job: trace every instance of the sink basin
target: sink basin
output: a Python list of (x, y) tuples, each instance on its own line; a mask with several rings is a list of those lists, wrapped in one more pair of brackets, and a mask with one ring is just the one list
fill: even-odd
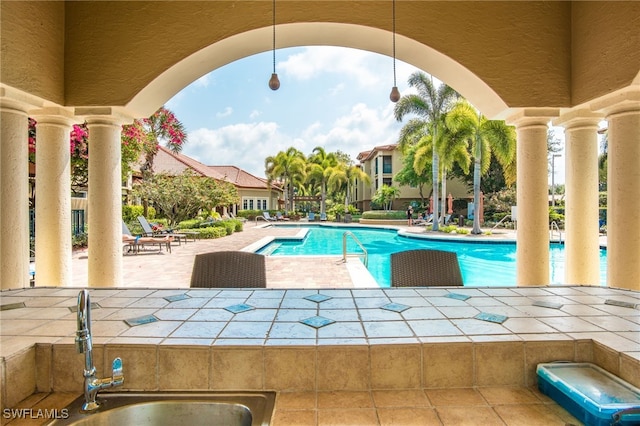
[(134, 425), (138, 426), (149, 425), (191, 425), (265, 426), (270, 424), (275, 402), (275, 392), (141, 392), (103, 392), (97, 397), (101, 407), (96, 411), (89, 413), (82, 412), (81, 407), (84, 400), (83, 395), (72, 402), (62, 413), (69, 413), (66, 419), (59, 418), (48, 424), (50, 425), (100, 426), (105, 425)]

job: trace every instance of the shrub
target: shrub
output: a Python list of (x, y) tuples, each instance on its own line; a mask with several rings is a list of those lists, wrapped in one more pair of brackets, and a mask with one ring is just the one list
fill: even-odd
[(232, 219), (228, 222), (233, 223), (235, 232), (239, 232), (243, 231), (243, 222), (240, 220), (236, 219)]
[(449, 233), (457, 232), (458, 229), (456, 225), (447, 225), (442, 227), (439, 228), (440, 232)]
[[(137, 217), (143, 215), (144, 211), (144, 207), (140, 205), (122, 205), (122, 218), (126, 223), (130, 223), (137, 222)], [(156, 212), (153, 207), (149, 206), (148, 209), (148, 215), (146, 218), (150, 221), (155, 218)]]
[(194, 231), (198, 232), (201, 239), (210, 239), (219, 238), (223, 237), (227, 235), (226, 229), (221, 227), (217, 227), (211, 226), (212, 227), (194, 229)]
[(190, 220), (186, 220), (179, 223), (178, 228), (181, 229), (187, 229), (198, 228), (201, 221), (197, 219), (192, 219)]
[(362, 219), (383, 219), (391, 220), (402, 219), (406, 219), (406, 211), (391, 210), (393, 211), (380, 211), (376, 210), (374, 211), (365, 211), (362, 215)]
[(88, 243), (88, 237), (87, 233), (80, 233), (82, 234), (77, 234), (72, 236), (72, 247), (75, 248), (82, 248), (87, 247)]

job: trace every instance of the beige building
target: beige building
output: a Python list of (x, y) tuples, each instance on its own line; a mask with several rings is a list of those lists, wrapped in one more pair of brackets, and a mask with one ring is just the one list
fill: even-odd
[[(29, 250), (27, 117), (38, 119), (38, 198), (36, 209), (38, 281), (63, 286), (70, 285), (70, 213), (68, 136), (72, 123), (87, 121), (91, 137), (89, 216), (89, 286), (122, 286), (120, 147), (121, 125), (137, 118), (148, 117), (176, 93), (210, 71), (256, 53), (293, 46), (326, 45), (350, 47), (394, 56), (427, 72), (457, 90), (489, 119), (505, 119), (517, 132), (518, 236), (517, 285), (544, 285), (549, 283), (548, 184), (546, 133), (549, 122), (565, 128), (566, 176), (566, 283), (596, 285), (599, 281), (597, 130), (600, 120), (608, 121), (608, 248), (607, 285), (640, 290), (640, 230), (628, 216), (640, 210), (640, 1), (479, 1), (397, 1), (393, 22), (391, 1), (289, 1), (279, 2), (275, 22), (272, 1), (118, 1), (4, 1), (0, 3), (0, 142), (0, 280), (2, 289), (28, 287)], [(269, 68), (259, 72), (267, 81), (273, 70)]]
[(216, 166), (206, 165), (184, 154), (175, 154), (163, 147), (159, 147), (159, 151), (154, 160), (154, 171), (158, 173), (179, 174), (189, 169), (202, 176), (209, 177), (217, 180), (231, 183), (236, 187), (240, 199), (239, 204), (228, 206), (220, 210), (220, 215), (230, 211), (235, 214), (240, 210), (269, 210), (277, 209), (279, 199), (282, 195), (282, 190), (273, 184), (270, 189), (266, 179), (257, 177), (235, 166)]
[[(399, 149), (397, 144), (390, 144), (375, 147), (371, 150), (359, 153), (357, 159), (360, 163), (361, 169), (369, 176), (370, 184), (359, 181), (356, 188), (355, 199), (356, 207), (361, 211), (371, 210), (371, 200), (377, 189), (385, 185), (400, 188), (400, 196), (393, 202), (392, 209), (397, 210), (404, 210), (411, 201), (421, 202), (420, 188), (416, 187), (401, 185), (394, 181), (394, 177), (403, 167), (403, 156)], [(463, 200), (472, 201), (473, 193), (469, 191), (464, 182), (456, 179), (448, 179), (446, 185), (447, 194), (451, 194), (454, 200)], [(425, 200), (425, 204), (428, 204), (432, 189), (431, 185), (423, 185), (422, 194)]]

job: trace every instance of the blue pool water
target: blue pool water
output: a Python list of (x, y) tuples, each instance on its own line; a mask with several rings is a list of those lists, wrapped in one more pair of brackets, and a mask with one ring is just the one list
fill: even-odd
[[(436, 249), (457, 252), (465, 286), (500, 286), (516, 284), (516, 245), (512, 242), (487, 242), (451, 241), (440, 239), (422, 239), (399, 236), (396, 230), (358, 227), (308, 226), (309, 232), (304, 240), (278, 239), (257, 252), (277, 256), (342, 255), (342, 237), (345, 231), (350, 231), (359, 239), (368, 251), (368, 269), (381, 287), (390, 287), (390, 254), (396, 252), (415, 249)], [(559, 244), (550, 244), (550, 284), (564, 284), (564, 247)], [(601, 285), (606, 285), (606, 250), (600, 250)], [(347, 253), (362, 252), (351, 238), (347, 238)]]

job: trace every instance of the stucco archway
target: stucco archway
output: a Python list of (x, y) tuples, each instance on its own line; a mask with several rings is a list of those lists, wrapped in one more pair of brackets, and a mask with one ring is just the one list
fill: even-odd
[[(205, 74), (239, 59), (271, 49), (272, 27), (265, 27), (235, 35), (207, 47), (183, 59), (159, 75), (133, 98), (127, 105), (129, 112), (138, 117), (149, 116), (160, 106), (193, 81)], [(396, 35), (396, 57), (427, 72), (455, 89), (489, 117), (504, 116), (508, 107), (495, 91), (473, 73), (454, 60), (432, 48), (402, 35)], [(392, 55), (392, 33), (380, 29), (358, 25), (337, 23), (296, 23), (276, 26), (276, 48), (318, 45), (327, 45), (360, 49), (389, 56)]]

